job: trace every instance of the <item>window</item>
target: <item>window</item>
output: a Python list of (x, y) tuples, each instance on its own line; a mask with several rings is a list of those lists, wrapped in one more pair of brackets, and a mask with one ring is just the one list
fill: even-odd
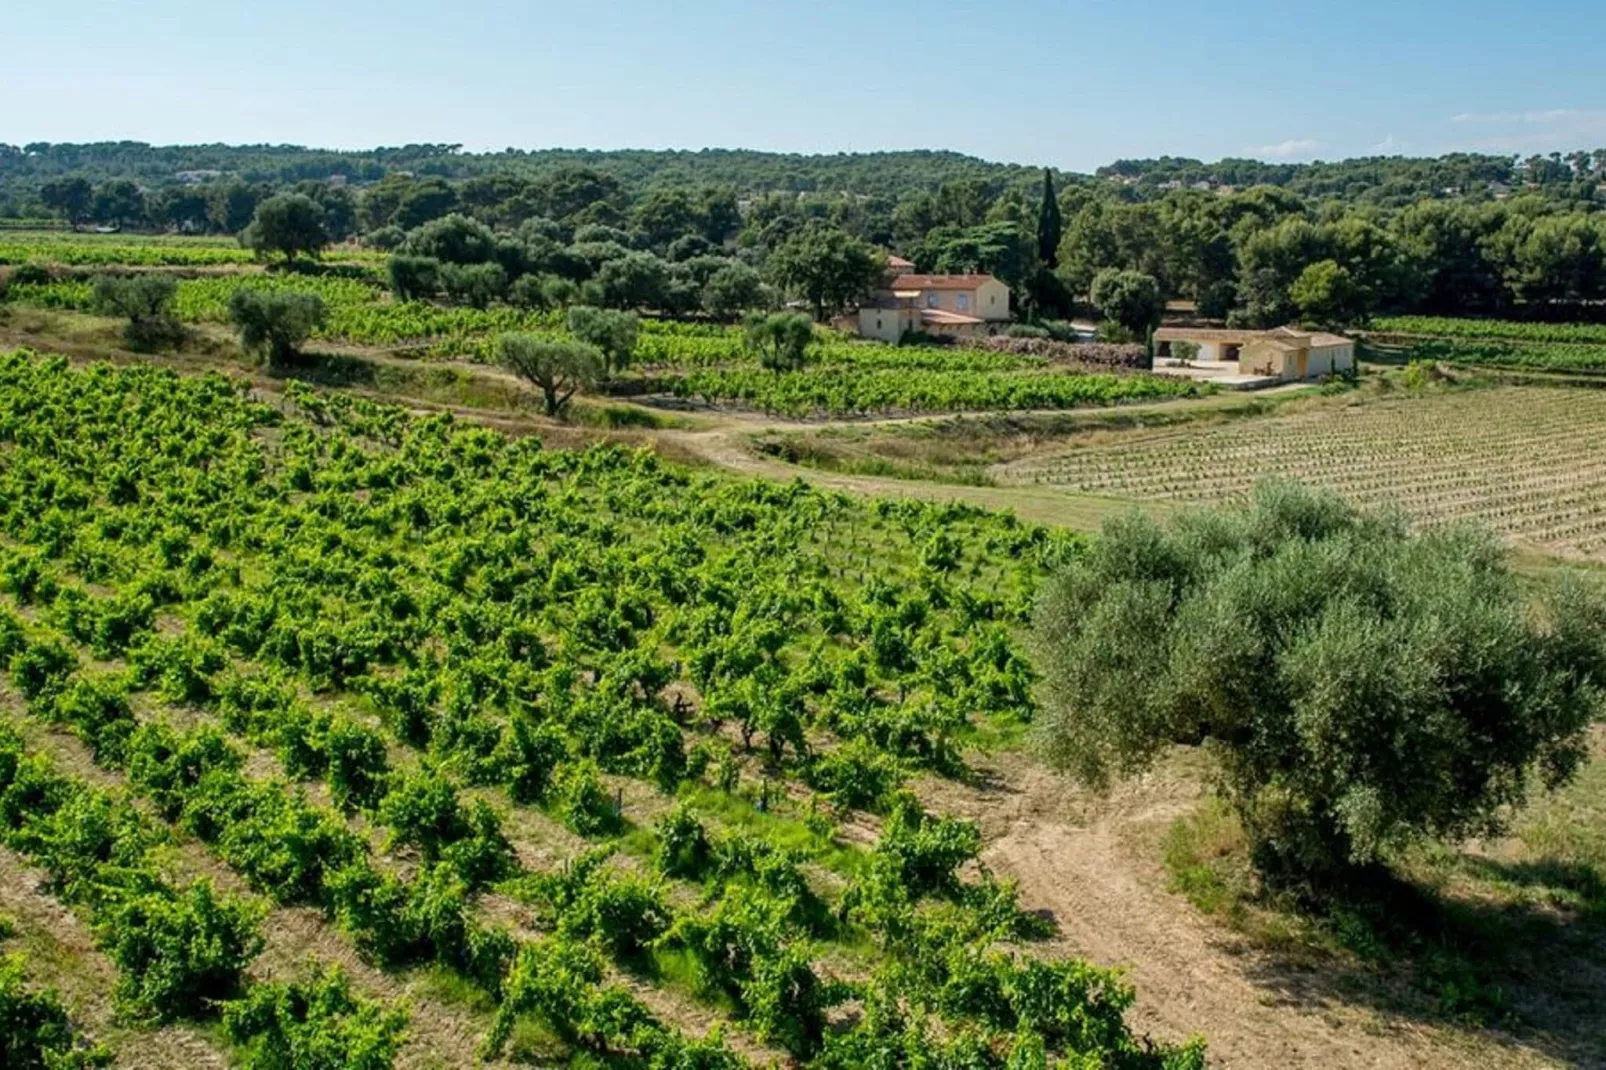
[(929, 309), (937, 309), (939, 306), (939, 295), (934, 292), (926, 294), (926, 307)]
[(989, 305), (996, 305), (996, 295), (990, 295), (989, 300)]
[(969, 303), (969, 294), (965, 293), (959, 293), (955, 295), (955, 305), (957, 310), (961, 312), (968, 311)]
[(879, 316), (876, 320), (876, 326), (877, 330), (882, 329), (883, 325), (882, 319)]

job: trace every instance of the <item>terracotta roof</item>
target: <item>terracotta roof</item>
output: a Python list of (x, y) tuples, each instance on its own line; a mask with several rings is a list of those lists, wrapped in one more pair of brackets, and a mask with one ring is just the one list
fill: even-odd
[(1347, 337), (1335, 334), (1323, 332), (1317, 332), (1311, 335), (1311, 345), (1318, 347), (1334, 346), (1352, 343), (1353, 340)]
[(994, 281), (993, 275), (985, 274), (944, 274), (936, 275), (906, 274), (896, 278), (895, 285), (900, 290), (972, 290), (988, 282)]
[(911, 269), (915, 266), (913, 262), (893, 254), (889, 254), (886, 258), (886, 265), (893, 268)]
[(939, 309), (927, 309), (921, 311), (921, 319), (923, 323), (937, 325), (960, 325), (979, 324), (983, 322), (981, 319), (963, 314)]

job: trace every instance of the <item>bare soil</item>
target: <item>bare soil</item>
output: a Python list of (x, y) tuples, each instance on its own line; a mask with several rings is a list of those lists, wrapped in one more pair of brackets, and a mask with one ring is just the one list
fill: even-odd
[(1177, 1042), (1202, 1033), (1212, 1066), (1242, 1070), (1304, 1068), (1530, 1067), (1570, 1064), (1493, 1030), (1460, 1029), (1377, 1008), (1378, 1000), (1347, 1000), (1336, 993), (1332, 964), (1294, 960), (1260, 950), (1168, 889), (1157, 844), (1161, 832), (1200, 800), (1201, 778), (1185, 759), (1099, 799), (1072, 787), (1064, 779), (1030, 760), (1008, 754), (983, 760), (980, 788), (929, 779), (920, 787), (930, 806), (978, 822), (986, 844), (981, 860), (997, 875), (1018, 882), (1023, 907), (1050, 913), (1060, 932), (1038, 952), (1072, 956), (1124, 969), (1137, 994), (1133, 1025), (1158, 1040)]

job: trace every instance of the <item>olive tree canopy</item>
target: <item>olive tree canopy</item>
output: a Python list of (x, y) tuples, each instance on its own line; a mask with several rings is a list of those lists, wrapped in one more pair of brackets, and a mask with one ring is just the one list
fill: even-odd
[(1606, 685), (1606, 613), (1597, 592), (1565, 581), (1534, 590), (1511, 572), (1503, 548), (1485, 531), (1463, 527), (1412, 534), (1397, 514), (1360, 512), (1332, 496), (1283, 482), (1260, 485), (1251, 503), (1180, 515), (1166, 527), (1137, 514), (1108, 522), (1092, 548), (1047, 585), (1033, 622), (1045, 711), (1036, 732), (1049, 760), (1095, 786), (1145, 770), (1174, 742), (1205, 741), (1218, 760), (1223, 790), (1245, 825), (1261, 874), (1284, 882), (1322, 881), (1383, 859), (1388, 849), (1423, 836), (1457, 838), (1496, 831), (1535, 782), (1554, 787), (1573, 775), (1584, 755), (1585, 732)]

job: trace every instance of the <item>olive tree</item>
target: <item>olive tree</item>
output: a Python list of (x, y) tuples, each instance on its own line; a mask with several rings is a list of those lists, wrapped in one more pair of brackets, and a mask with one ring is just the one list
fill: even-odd
[(279, 252), (292, 265), (301, 254), (316, 256), (329, 242), (325, 211), (315, 200), (303, 194), (287, 193), (268, 198), (257, 205), (252, 220), (241, 236), (241, 241), (260, 255)]
[(228, 306), (230, 320), (239, 333), (242, 344), (247, 350), (264, 354), (272, 367), (281, 367), (294, 362), (300, 345), (325, 321), (326, 309), (321, 297), (310, 293), (242, 288), (231, 294)]
[(182, 330), (173, 313), (173, 303), (177, 289), (177, 280), (169, 275), (142, 274), (130, 276), (98, 276), (93, 280), (91, 292), (92, 307), (97, 314), (127, 318), (128, 322), (124, 329), (124, 341), (131, 349), (150, 350), (177, 343), (182, 337)]
[(701, 302), (705, 311), (716, 320), (733, 320), (745, 310), (770, 307), (772, 302), (759, 272), (750, 265), (734, 260), (726, 263), (710, 274), (701, 289)]
[(1535, 592), (1517, 581), (1496, 539), (1478, 528), (1450, 528), (1411, 534), (1398, 514), (1360, 512), (1336, 498), (1287, 483), (1267, 483), (1246, 504), (1180, 515), (1165, 526), (1139, 515), (1108, 521), (1092, 548), (1046, 585), (1033, 628), (1045, 711), (1035, 730), (1043, 754), (1093, 786), (1146, 771), (1172, 743), (1204, 741), (1219, 767), (1221, 788), (1246, 830), (1257, 870), (1272, 883), (1316, 890), (1338, 887), (1413, 839), (1494, 834), (1537, 782), (1553, 788), (1571, 777), (1584, 756), (1585, 732), (1606, 686), (1606, 610), (1596, 590), (1560, 582)]
[(561, 413), (578, 390), (596, 384), (603, 362), (602, 354), (593, 346), (578, 342), (550, 341), (529, 333), (511, 332), (498, 338), (498, 360), (503, 368), (529, 382), (542, 392), (546, 415), (555, 417)]
[(602, 374), (604, 380), (624, 370), (629, 364), (637, 343), (638, 317), (632, 312), (578, 305), (570, 308), (567, 313), (567, 326), (577, 340), (595, 347), (603, 355)]
[(387, 260), (387, 274), (392, 292), (399, 301), (413, 301), (424, 300), (434, 295), (440, 287), (440, 271), (442, 264), (437, 258), (394, 252)]

